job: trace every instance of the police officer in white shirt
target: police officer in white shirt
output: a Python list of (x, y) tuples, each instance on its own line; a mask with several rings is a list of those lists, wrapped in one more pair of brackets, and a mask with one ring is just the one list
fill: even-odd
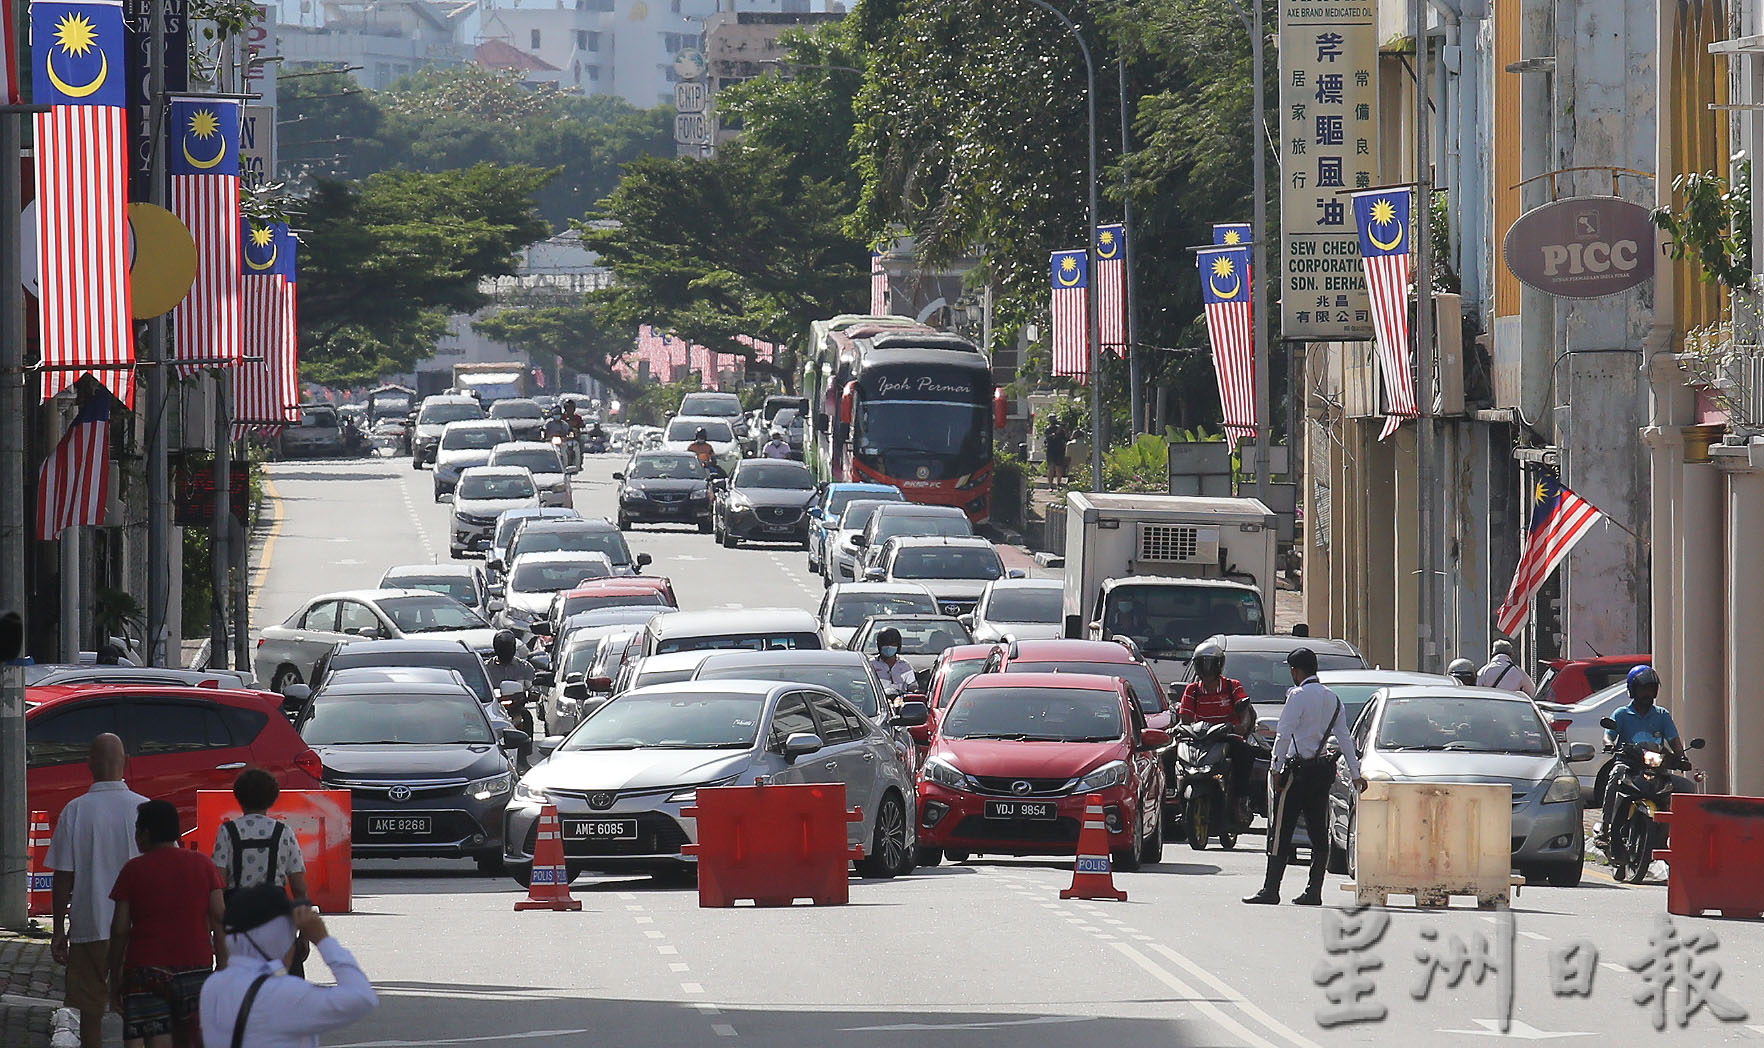
[(1290, 651), (1287, 661), (1295, 687), (1289, 690), (1278, 725), (1271, 761), (1270, 784), (1274, 794), (1273, 814), (1269, 826), (1267, 871), (1262, 889), (1242, 901), (1252, 904), (1279, 904), (1279, 891), (1298, 818), (1303, 816), (1311, 846), (1311, 863), (1308, 889), (1291, 901), (1300, 905), (1320, 905), (1322, 884), (1327, 867), (1330, 844), (1326, 803), (1336, 776), (1334, 757), (1325, 752), (1328, 739), (1334, 737), (1356, 790), (1364, 792), (1366, 786), (1340, 698), (1317, 679), (1318, 662), (1314, 651), (1301, 647)]
[(898, 656), (902, 638), (899, 630), (891, 627), (884, 629), (877, 634), (878, 654), (872, 661), (872, 666), (884, 685), (891, 687), (899, 694), (907, 694), (916, 691), (916, 674), (906, 660)]

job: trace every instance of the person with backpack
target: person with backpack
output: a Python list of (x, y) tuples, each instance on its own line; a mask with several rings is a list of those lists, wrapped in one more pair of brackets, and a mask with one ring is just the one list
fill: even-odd
[[(228, 896), (239, 889), (260, 885), (291, 888), (295, 897), (307, 897), (305, 862), (296, 834), (286, 823), (267, 814), (279, 796), (279, 785), (268, 771), (248, 767), (235, 778), (233, 791), (243, 814), (222, 823), (213, 847), (213, 860), (220, 872)], [(300, 949), (289, 970), (300, 975), (307, 950)]]

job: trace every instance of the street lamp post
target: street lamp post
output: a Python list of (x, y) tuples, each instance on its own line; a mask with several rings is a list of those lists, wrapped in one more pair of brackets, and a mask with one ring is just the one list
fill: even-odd
[[(1257, 418), (1255, 454), (1256, 497), (1266, 505), (1268, 501), (1271, 466), (1270, 443), (1270, 350), (1268, 332), (1266, 281), (1266, 148), (1264, 61), (1264, 26), (1261, 0), (1251, 0), (1248, 11), (1239, 0), (1230, 0), (1251, 38), (1252, 64), (1252, 122), (1254, 145), (1252, 156), (1253, 209), (1252, 246), (1252, 319), (1254, 384)], [(1294, 437), (1288, 433), (1289, 446)]]

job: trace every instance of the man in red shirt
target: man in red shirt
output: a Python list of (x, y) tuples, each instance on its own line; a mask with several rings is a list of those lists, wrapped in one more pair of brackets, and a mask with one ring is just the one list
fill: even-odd
[(165, 800), (151, 800), (139, 805), (136, 826), (137, 845), (142, 853), (123, 866), (110, 893), (115, 905), (109, 952), (113, 1006), (123, 1014), (125, 1045), (149, 1048), (183, 1048), (196, 1043), (200, 989), (217, 962), (227, 963), (222, 877), (209, 856), (179, 847), (181, 827), (177, 807)]
[(1241, 740), (1248, 733), (1250, 705), (1248, 693), (1239, 681), (1224, 676), (1225, 652), (1219, 644), (1209, 641), (1197, 647), (1191, 661), (1197, 679), (1186, 685), (1178, 704), (1178, 716), (1181, 723), (1214, 723), (1230, 725), (1237, 738), (1232, 740), (1229, 749), (1232, 772), (1231, 790), (1235, 796), (1238, 822), (1248, 821), (1248, 774), (1251, 757), (1248, 748)]

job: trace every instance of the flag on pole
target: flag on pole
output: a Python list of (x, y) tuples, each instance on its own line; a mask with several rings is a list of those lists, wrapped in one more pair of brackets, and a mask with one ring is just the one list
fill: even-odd
[(22, 101), (18, 90), (17, 67), (18, 48), (16, 44), (13, 0), (0, 0), (0, 104), (17, 104)]
[(1124, 224), (1098, 226), (1096, 230), (1097, 286), (1100, 315), (1100, 343), (1105, 348), (1113, 348), (1118, 356), (1126, 356), (1127, 345), (1125, 234)]
[(245, 359), (233, 370), (235, 437), (254, 428), (283, 426), (287, 402), (299, 399), (284, 387), (287, 358), (294, 353), (292, 296), (288, 281), (292, 260), (286, 223), (258, 223), (246, 217), (240, 220), (241, 256), (241, 343)]
[(189, 294), (172, 310), (173, 360), (200, 362), (180, 365), (177, 372), (185, 377), (204, 368), (235, 365), (241, 356), (241, 285), (239, 187), (240, 104), (236, 101), (213, 98), (173, 98), (168, 108), (169, 140), (167, 150), (171, 187), (171, 210), (190, 232), (196, 246), (197, 272)]
[(1076, 377), (1082, 380), (1089, 374), (1087, 252), (1081, 249), (1053, 252), (1051, 256), (1051, 300), (1052, 320), (1051, 333), (1052, 373), (1056, 376)]
[(282, 418), (291, 422), (299, 420), (299, 405), (302, 399), (299, 376), (298, 325), (298, 299), (297, 286), (299, 249), (297, 239), (285, 224), (279, 224), (277, 234), (279, 243), (278, 260), (282, 268), (282, 304), (278, 319), (282, 350), (279, 356), (281, 371), (278, 389), (282, 405)]
[(1533, 487), (1531, 524), (1512, 583), (1496, 614), (1497, 626), (1506, 635), (1513, 636), (1529, 617), (1531, 604), (1538, 590), (1583, 535), (1603, 517), (1602, 513), (1567, 487), (1551, 472), (1539, 477)]
[(37, 190), (38, 304), (44, 399), (50, 398), (90, 372), (126, 405), (133, 405), (135, 351), (131, 311), (127, 201), (128, 167), (126, 125), (125, 32), (121, 0), (35, 0), (30, 9), (35, 100), (52, 108), (34, 115), (35, 142), (34, 169)]
[(1374, 325), (1378, 361), (1386, 392), (1387, 418), (1379, 439), (1387, 439), (1405, 419), (1419, 417), (1414, 376), (1411, 368), (1410, 331), (1407, 305), (1411, 277), (1410, 242), (1413, 190), (1404, 189), (1394, 192), (1383, 190), (1355, 193), (1352, 198)]
[(1253, 242), (1252, 223), (1220, 223), (1212, 225), (1214, 246), (1236, 246), (1247, 245)]
[(871, 295), (870, 314), (874, 316), (889, 316), (888, 294), (889, 290), (889, 279), (883, 263), (883, 257), (880, 252), (871, 251)]
[(37, 537), (45, 541), (54, 540), (66, 527), (103, 524), (108, 493), (108, 431), (111, 412), (109, 393), (100, 390), (81, 404), (77, 415), (41, 468), (38, 481)]
[(1249, 275), (1250, 257), (1247, 245), (1203, 249), (1196, 253), (1203, 293), (1203, 302), (1220, 392), (1225, 429), (1230, 443), (1255, 435), (1258, 421), (1256, 412), (1252, 312)]

